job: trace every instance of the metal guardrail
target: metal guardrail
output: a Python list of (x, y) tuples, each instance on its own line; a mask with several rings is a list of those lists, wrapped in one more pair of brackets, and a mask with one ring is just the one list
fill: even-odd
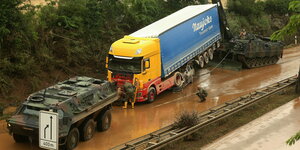
[(271, 95), (292, 84), (297, 81), (297, 76), (292, 77), (288, 78), (273, 84), (260, 89), (255, 91), (248, 94), (232, 100), (218, 106), (212, 108), (200, 114), (201, 118), (199, 124), (188, 128), (187, 127), (178, 129), (173, 129), (171, 124), (168, 126), (148, 134), (112, 148), (111, 150), (139, 150), (143, 149), (148, 150), (157, 149), (161, 148), (166, 145), (184, 137), (191, 134), (204, 127), (239, 111), (264, 98)]

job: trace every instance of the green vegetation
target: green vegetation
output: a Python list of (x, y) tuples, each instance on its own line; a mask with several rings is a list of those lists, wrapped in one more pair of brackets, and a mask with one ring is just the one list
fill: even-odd
[[(127, 0), (123, 1), (115, 0), (47, 0), (47, 5), (43, 6), (31, 6), (29, 0), (2, 0), (0, 7), (0, 93), (3, 96), (8, 96), (14, 86), (14, 79), (25, 79), (29, 81), (32, 90), (36, 90), (39, 86), (40, 74), (44, 72), (50, 73), (54, 70), (61, 70), (67, 73), (74, 68), (81, 70), (86, 67), (92, 70), (100, 70), (104, 73), (104, 59), (111, 43), (125, 35), (161, 18), (178, 9), (183, 7), (189, 1), (182, 1), (179, 6), (165, 8), (160, 6), (169, 6), (169, 3), (175, 4), (175, 1), (147, 0), (142, 1), (136, 0)], [(82, 71), (84, 75), (87, 72)]]
[(194, 126), (198, 124), (200, 120), (200, 117), (199, 112), (195, 111), (190, 112), (186, 111), (181, 112), (179, 115), (178, 114), (173, 124), (172, 125), (174, 129), (179, 128), (190, 127)]
[(300, 1), (293, 1), (289, 3), (289, 10), (293, 12), (292, 16), (290, 18), (289, 23), (280, 30), (279, 30), (272, 34), (271, 38), (275, 40), (282, 40), (288, 35), (293, 35), (297, 33), (300, 33)]
[(291, 146), (291, 145), (295, 144), (296, 141), (300, 140), (300, 132), (297, 133), (285, 142), (287, 143), (287, 144)]
[(287, 22), (287, 18), (285, 15), (289, 13), (288, 9), (288, 5), (291, 0), (268, 0), (264, 1), (248, 0), (228, 0), (228, 16), (229, 24), (233, 32), (236, 36), (240, 31), (241, 29), (245, 29), (249, 32), (266, 36), (269, 36), (275, 31), (282, 28)]
[[(105, 74), (104, 63), (104, 59), (111, 44), (116, 40), (171, 13), (188, 5), (195, 4), (201, 4), (208, 0), (46, 0), (47, 4), (42, 6), (34, 6), (30, 5), (30, 0), (2, 0), (0, 6), (0, 93), (1, 97), (10, 97), (11, 90), (17, 87), (16, 83), (23, 79), (29, 87), (30, 92), (39, 89), (45, 80), (45, 73), (51, 76), (51, 72), (60, 71), (69, 74), (75, 74), (88, 75), (95, 72)], [(268, 13), (277, 13), (279, 8), (281, 13), (286, 13), (287, 9), (283, 4), (283, 0), (268, 0), (265, 2), (256, 2), (253, 0), (228, 0), (228, 10), (229, 22), (235, 34), (238, 33), (241, 28), (245, 28), (249, 31), (266, 35), (272, 33), (270, 17), (264, 11), (267, 7), (276, 6), (276, 9), (267, 9)]]

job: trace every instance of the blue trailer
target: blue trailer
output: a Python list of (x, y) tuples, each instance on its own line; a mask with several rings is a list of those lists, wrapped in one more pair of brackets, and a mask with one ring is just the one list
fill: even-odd
[[(172, 73), (176, 70), (195, 58), (199, 65), (200, 63), (204, 63), (206, 62), (199, 62), (199, 58), (194, 57), (198, 56), (203, 53), (211, 47), (212, 48), (217, 47), (216, 43), (221, 39), (221, 35), (218, 12), (217, 5), (213, 4), (209, 4), (205, 5), (201, 5), (189, 6), (182, 9), (166, 17), (143, 28), (129, 35), (135, 37), (159, 38), (160, 42), (162, 69), (162, 77), (166, 77)], [(209, 56), (202, 56), (204, 61)]]

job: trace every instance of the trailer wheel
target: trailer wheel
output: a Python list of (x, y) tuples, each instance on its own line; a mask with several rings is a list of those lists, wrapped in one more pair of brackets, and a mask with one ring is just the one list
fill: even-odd
[(156, 91), (154, 87), (150, 87), (149, 89), (147, 102), (150, 103), (152, 103), (155, 99), (156, 95)]
[(16, 143), (24, 143), (29, 141), (27, 140), (29, 140), (27, 136), (25, 136), (13, 133), (13, 139), (14, 139)]
[(174, 85), (177, 87), (181, 87), (183, 83), (183, 78), (182, 73), (178, 72), (175, 73), (175, 78)]
[(206, 65), (208, 63), (209, 61), (208, 53), (206, 52), (204, 52), (203, 57)]
[(109, 129), (111, 124), (111, 121), (112, 117), (111, 112), (110, 110), (106, 110), (103, 114), (100, 114), (97, 118), (97, 130), (100, 131), (105, 131)]
[(202, 68), (204, 67), (204, 59), (202, 55), (199, 55), (198, 58), (199, 63), (199, 67)]
[(84, 124), (83, 129), (82, 127), (82, 132), (81, 136), (82, 134), (82, 139), (83, 141), (87, 141), (91, 139), (93, 136), (95, 132), (95, 123), (93, 119), (91, 119), (87, 120)]
[(79, 141), (79, 132), (78, 128), (75, 127), (71, 129), (67, 137), (66, 146), (66, 150), (71, 150), (73, 149), (78, 145)]
[(209, 48), (208, 51), (209, 60), (212, 60), (213, 58), (213, 52), (212, 48)]

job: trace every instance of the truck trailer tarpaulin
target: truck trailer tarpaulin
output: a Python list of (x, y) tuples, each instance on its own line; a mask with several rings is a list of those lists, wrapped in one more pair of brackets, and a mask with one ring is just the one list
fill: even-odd
[(168, 16), (145, 27), (131, 34), (130, 36), (135, 37), (160, 38), (160, 42), (162, 67), (162, 77), (165, 77), (171, 74), (171, 73), (185, 64), (197, 55), (201, 53), (217, 41), (221, 39), (219, 20), (217, 5), (213, 4), (208, 4), (206, 5), (200, 5), (188, 6)]

